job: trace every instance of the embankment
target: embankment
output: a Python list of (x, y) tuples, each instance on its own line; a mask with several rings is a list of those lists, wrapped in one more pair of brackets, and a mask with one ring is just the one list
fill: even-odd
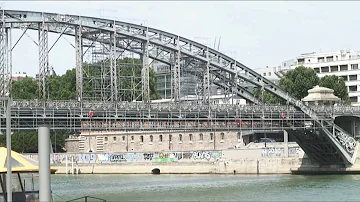
[[(57, 173), (61, 174), (68, 173), (95, 174), (149, 174), (153, 169), (158, 168), (162, 174), (225, 174), (241, 173), (246, 174), (276, 174), (291, 173), (291, 169), (296, 169), (306, 164), (310, 164), (300, 147), (295, 143), (269, 143), (265, 145), (262, 143), (252, 143), (243, 148), (212, 151), (181, 151), (183, 152), (170, 151), (139, 153), (124, 152), (120, 153), (79, 153), (73, 154), (67, 153), (55, 154), (51, 154), (51, 166), (58, 169)], [(25, 154), (30, 158), (37, 160), (38, 154)]]
[[(146, 163), (129, 163), (127, 162), (115, 164), (78, 164), (73, 167), (74, 173), (85, 174), (151, 174), (152, 170), (156, 168), (160, 169), (160, 174), (232, 174), (236, 173), (237, 174), (241, 173), (246, 174), (286, 174), (291, 173), (291, 169), (300, 167), (302, 161), (298, 158), (279, 158), (275, 159), (266, 159), (252, 160), (248, 159), (224, 161), (221, 160), (213, 162), (179, 162), (157, 163), (152, 162)], [(65, 174), (67, 169), (70, 174), (72, 169), (70, 165), (66, 170), (66, 165), (62, 164), (53, 166), (58, 169), (57, 174)]]

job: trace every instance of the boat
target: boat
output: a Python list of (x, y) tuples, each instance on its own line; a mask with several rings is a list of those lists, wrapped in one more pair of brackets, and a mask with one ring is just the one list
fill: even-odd
[[(14, 151), (11, 151), (12, 183), (12, 197), (13, 201), (26, 202), (39, 202), (39, 192), (38, 187), (35, 182), (39, 180), (37, 177), (39, 173), (39, 166), (38, 162), (23, 155)], [(7, 159), (7, 148), (3, 147), (0, 147), (0, 183), (1, 187), (0, 194), (0, 202), (7, 202), (6, 180), (7, 166), (6, 167)], [(55, 173), (57, 169), (51, 168), (50, 167), (51, 173)]]

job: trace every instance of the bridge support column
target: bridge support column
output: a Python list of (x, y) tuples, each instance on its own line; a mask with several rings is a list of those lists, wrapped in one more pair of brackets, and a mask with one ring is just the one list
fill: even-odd
[(43, 18), (43, 22), (39, 24), (39, 52), (39, 87), (40, 99), (45, 100), (47, 99), (48, 95), (48, 77), (49, 73), (48, 56), (48, 31), (46, 25), (44, 21), (44, 16)]
[(82, 102), (83, 98), (83, 74), (82, 63), (83, 59), (82, 36), (82, 26), (80, 25), (81, 26), (77, 26), (75, 30), (75, 42), (76, 60), (76, 86), (77, 100), (81, 102)]
[(38, 131), (38, 140), (39, 162), (39, 201), (51, 201), (51, 186), (50, 167), (50, 144), (49, 146), (50, 140), (50, 130), (48, 126), (39, 126)]
[(141, 81), (142, 79), (142, 98), (143, 102), (148, 102), (150, 101), (149, 82), (149, 60), (148, 62), (149, 54), (148, 50), (149, 42), (148, 29), (147, 27), (146, 33), (146, 37), (147, 41), (143, 43), (143, 59), (142, 76)]
[(284, 151), (286, 159), (288, 156), (289, 158), (289, 150), (288, 139), (288, 135), (287, 131), (284, 130)]

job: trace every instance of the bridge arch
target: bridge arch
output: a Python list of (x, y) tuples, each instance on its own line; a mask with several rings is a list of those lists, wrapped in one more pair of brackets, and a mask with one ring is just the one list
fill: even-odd
[[(141, 70), (141, 96), (144, 103), (150, 103), (149, 90), (149, 59), (157, 60), (170, 65), (172, 74), (172, 100), (176, 103), (180, 102), (180, 86), (181, 69), (194, 70), (201, 79), (202, 102), (210, 104), (210, 84), (212, 83), (226, 90), (234, 93), (258, 105), (262, 104), (243, 86), (246, 84), (261, 87), (284, 100), (303, 112), (314, 121), (314, 126), (324, 138), (337, 154), (338, 163), (351, 164), (356, 144), (351, 136), (339, 126), (333, 125), (331, 112), (320, 114), (282, 90), (275, 84), (233, 58), (211, 48), (181, 36), (157, 29), (114, 20), (92, 17), (43, 12), (8, 10), (3, 10), (1, 23), (0, 54), (3, 58), (0, 62), (0, 71), (4, 72), (0, 77), (0, 96), (8, 96), (11, 88), (11, 73), (6, 62), (9, 57), (7, 49), (8, 34), (7, 30), (24, 28), (39, 31), (39, 80), (42, 97), (42, 102), (47, 102), (48, 68), (48, 32), (69, 35), (75, 37), (76, 63), (76, 83), (77, 101), (73, 102), (80, 108), (84, 108), (85, 94), (84, 82), (86, 77), (83, 60), (84, 53), (89, 47), (96, 49), (91, 53), (101, 54), (96, 52), (97, 45), (106, 50), (109, 57), (102, 57), (101, 63), (106, 58), (108, 67), (106, 75), (107, 79), (103, 87), (106, 91), (101, 97), (101, 101), (116, 108), (117, 104), (120, 100), (119, 95), (117, 68), (117, 59), (119, 52), (130, 51), (140, 55), (142, 59)], [(297, 133), (299, 138), (311, 132), (305, 131)], [(212, 117), (212, 109), (208, 109), (208, 117)], [(93, 43), (83, 44), (84, 40)], [(144, 106), (150, 110), (149, 104)], [(197, 67), (193, 63), (200, 63)]]

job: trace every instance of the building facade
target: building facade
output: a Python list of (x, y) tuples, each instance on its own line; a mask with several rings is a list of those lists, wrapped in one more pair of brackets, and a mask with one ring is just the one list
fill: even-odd
[(347, 87), (352, 105), (360, 105), (360, 71), (359, 67), (360, 61), (360, 52), (351, 50), (342, 50), (333, 52), (310, 53), (302, 54), (296, 58), (282, 62), (280, 66), (276, 67), (256, 69), (255, 70), (263, 76), (271, 80), (276, 81), (280, 80), (280, 78), (285, 72), (289, 70), (294, 69), (299, 66), (303, 66), (313, 68), (317, 73), (320, 78), (329, 75), (335, 75), (343, 78)]
[(66, 140), (66, 149), (68, 153), (94, 152), (98, 153), (107, 152), (105, 153), (114, 152), (141, 152), (174, 151), (212, 150), (219, 150), (231, 148), (235, 148), (243, 146), (251, 141), (249, 136), (244, 136), (242, 131), (238, 130), (239, 131), (158, 131), (137, 131), (131, 132), (111, 131), (84, 133), (77, 137), (73, 137)]

